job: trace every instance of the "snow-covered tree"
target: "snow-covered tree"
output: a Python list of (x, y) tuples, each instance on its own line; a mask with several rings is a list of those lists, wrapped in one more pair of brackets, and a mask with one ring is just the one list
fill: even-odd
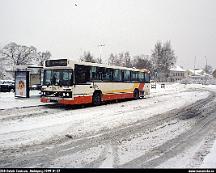
[(115, 64), (115, 57), (113, 53), (111, 53), (109, 58), (108, 59), (108, 64), (111, 65)]
[(129, 52), (125, 52), (124, 55), (124, 66), (127, 67), (131, 68), (132, 66), (132, 62), (130, 61), (132, 61), (131, 58), (130, 53)]
[(127, 67), (132, 67), (131, 57), (129, 52), (127, 51), (128, 52), (123, 52), (115, 55), (113, 54), (114, 53), (110, 54), (109, 60), (108, 58), (108, 63), (109, 65), (113, 65)]
[(2, 58), (0, 58), (0, 79), (4, 79), (5, 75), (5, 67), (3, 63), (4, 62)]
[(12, 42), (3, 47), (3, 48), (1, 52), (2, 57), (10, 64), (13, 66), (18, 65), (24, 65), (32, 63), (36, 55), (36, 48), (32, 46), (28, 47), (23, 45), (19, 45), (13, 42)]
[(205, 65), (204, 70), (207, 74), (212, 74), (213, 70), (212, 66), (209, 65)]
[(216, 77), (216, 69), (215, 69), (212, 74), (215, 79)]
[(151, 71), (153, 70), (153, 65), (151, 60), (149, 56), (147, 55), (137, 55), (139, 56), (135, 56), (133, 62), (133, 66), (139, 69), (147, 69)]
[(11, 42), (3, 47), (0, 51), (0, 78), (2, 79), (6, 79), (11, 77), (7, 71), (15, 70), (14, 69), (14, 67), (18, 65), (30, 65), (28, 64), (42, 65), (42, 62), (50, 58), (51, 54), (49, 51), (43, 52), (37, 52), (37, 50), (35, 47), (31, 46), (30, 47), (23, 45), (19, 45), (14, 42)]
[(44, 51), (46, 52), (38, 52), (36, 57), (36, 61), (38, 64), (39, 65), (43, 66), (44, 61), (45, 61), (49, 59), (50, 59), (51, 55), (52, 54), (48, 51)]
[(157, 42), (153, 51), (152, 52), (152, 58), (154, 69), (157, 73), (159, 78), (159, 80), (166, 80), (169, 74), (169, 70), (176, 62), (176, 57), (173, 49), (172, 49), (170, 41), (168, 41), (162, 45), (162, 43), (161, 42)]
[(96, 59), (96, 63), (101, 64), (103, 63), (102, 58), (100, 58), (100, 57)]
[(96, 61), (93, 56), (94, 55), (90, 55), (92, 54), (88, 51), (88, 52), (85, 51), (83, 55), (84, 56), (81, 56), (80, 60), (86, 62), (90, 62), (95, 63)]

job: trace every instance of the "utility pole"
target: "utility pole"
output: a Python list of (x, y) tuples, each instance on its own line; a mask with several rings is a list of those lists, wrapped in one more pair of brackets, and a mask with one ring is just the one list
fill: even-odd
[(205, 55), (206, 64), (205, 69), (205, 70), (207, 74), (207, 59)]
[(98, 45), (100, 52), (100, 59), (101, 61), (102, 48), (103, 46), (104, 48), (105, 44), (100, 44)]
[(196, 57), (195, 55), (194, 64), (194, 77), (195, 75), (195, 67), (196, 61)]

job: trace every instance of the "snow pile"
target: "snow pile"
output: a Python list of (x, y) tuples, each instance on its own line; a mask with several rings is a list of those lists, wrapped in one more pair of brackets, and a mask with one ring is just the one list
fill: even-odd
[(216, 85), (216, 79), (209, 75), (205, 75), (207, 76), (190, 76), (180, 81), (182, 82), (179, 83), (186, 84), (195, 84), (210, 85)]

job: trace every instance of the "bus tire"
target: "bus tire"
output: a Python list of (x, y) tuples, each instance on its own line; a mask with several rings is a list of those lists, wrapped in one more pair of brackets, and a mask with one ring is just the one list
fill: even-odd
[(145, 98), (145, 92), (143, 91), (140, 95), (141, 100), (142, 99)]
[(144, 93), (142, 96), (139, 97), (142, 99), (146, 98), (145, 97)]
[(134, 98), (135, 100), (139, 99), (139, 91), (140, 90), (136, 89), (134, 91)]
[(98, 106), (101, 105), (101, 93), (99, 92), (95, 92), (93, 95), (92, 102), (94, 106)]

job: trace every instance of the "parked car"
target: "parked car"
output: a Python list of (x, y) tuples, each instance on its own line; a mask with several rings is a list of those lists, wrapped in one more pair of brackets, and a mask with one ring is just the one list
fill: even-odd
[(15, 82), (12, 80), (0, 80), (0, 92), (6, 92), (15, 91)]
[(41, 90), (41, 87), (43, 87), (39, 84), (35, 84), (31, 86), (30, 89), (33, 90)]

